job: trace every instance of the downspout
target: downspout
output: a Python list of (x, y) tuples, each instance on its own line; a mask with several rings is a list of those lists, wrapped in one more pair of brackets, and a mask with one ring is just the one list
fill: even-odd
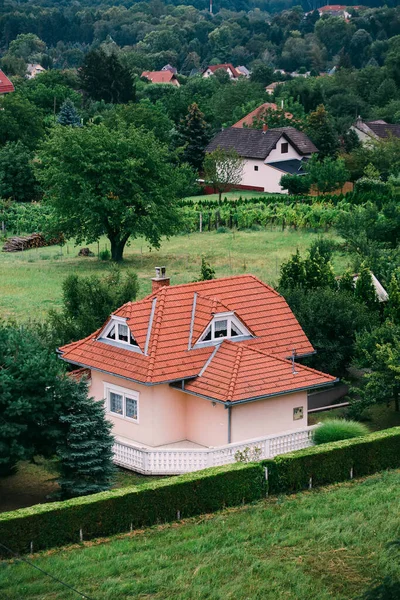
[(228, 444), (232, 443), (231, 442), (231, 436), (232, 418), (232, 408), (231, 404), (228, 404), (226, 407), (228, 411)]

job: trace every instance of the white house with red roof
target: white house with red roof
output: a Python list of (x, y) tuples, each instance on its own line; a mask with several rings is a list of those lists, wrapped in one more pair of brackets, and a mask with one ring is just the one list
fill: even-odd
[(334, 384), (336, 378), (298, 363), (297, 359), (312, 354), (314, 350), (284, 298), (252, 274), (172, 286), (161, 267), (153, 281), (153, 293), (140, 301), (129, 302), (114, 312), (99, 330), (83, 340), (66, 345), (59, 350), (62, 359), (80, 368), (73, 376), (78, 377), (83, 373), (89, 377), (91, 395), (106, 404), (107, 418), (112, 422), (115, 439), (115, 462), (123, 467), (149, 474), (169, 474), (186, 472), (235, 461), (236, 451), (256, 447), (263, 458), (311, 445), (312, 428), (307, 425), (307, 391)]
[(207, 78), (213, 76), (217, 70), (223, 70), (228, 74), (230, 79), (236, 80), (240, 77), (244, 76), (242, 72), (237, 70), (232, 64), (228, 63), (212, 65), (207, 66), (207, 68), (203, 70), (202, 77)]

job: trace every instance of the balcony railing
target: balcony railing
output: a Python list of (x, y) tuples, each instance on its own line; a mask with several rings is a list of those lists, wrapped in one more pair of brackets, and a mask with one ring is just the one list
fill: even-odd
[(239, 452), (245, 452), (258, 459), (271, 458), (277, 455), (312, 446), (312, 433), (316, 425), (305, 428), (262, 437), (217, 447), (199, 448), (148, 447), (116, 438), (114, 449), (114, 463), (120, 466), (141, 473), (149, 475), (169, 475), (180, 474), (199, 470), (209, 467), (222, 465), (236, 462), (235, 455)]

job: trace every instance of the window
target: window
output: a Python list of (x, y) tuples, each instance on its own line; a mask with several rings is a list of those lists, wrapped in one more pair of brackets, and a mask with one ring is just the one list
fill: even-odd
[(303, 407), (297, 407), (293, 409), (293, 420), (299, 420), (303, 419)]
[(118, 386), (112, 386), (105, 385), (105, 395), (107, 403), (107, 410), (109, 414), (114, 415), (134, 421), (138, 423), (138, 406), (139, 394), (135, 391), (117, 387)]
[(113, 318), (104, 336), (106, 339), (118, 342), (129, 345), (139, 347), (135, 339), (126, 323), (122, 321), (118, 321), (114, 318)]
[(255, 167), (254, 165), (254, 171), (258, 171), (259, 169), (260, 168), (256, 165)]
[(200, 338), (198, 343), (217, 341), (223, 339), (229, 339), (241, 336), (248, 336), (251, 334), (235, 316), (233, 313), (223, 313), (225, 314), (216, 315), (212, 322), (208, 326), (203, 334)]
[(289, 145), (286, 141), (286, 143), (282, 143), (281, 146), (281, 152), (282, 154), (287, 153), (288, 153), (289, 149)]

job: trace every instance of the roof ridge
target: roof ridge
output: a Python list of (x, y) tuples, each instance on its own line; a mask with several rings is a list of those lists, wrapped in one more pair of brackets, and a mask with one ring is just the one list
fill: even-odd
[(146, 382), (150, 382), (152, 378), (153, 373), (158, 342), (161, 327), (162, 319), (165, 303), (166, 291), (167, 287), (163, 287), (159, 295), (160, 299), (156, 308), (157, 312), (157, 317), (155, 323), (153, 338), (153, 342), (151, 347), (148, 370), (146, 378)]
[[(140, 300), (136, 301), (130, 301), (133, 303), (140, 302), (147, 299), (155, 297), (159, 294), (164, 290), (169, 290), (186, 287), (187, 286), (193, 286), (215, 282), (225, 281), (242, 278), (246, 278), (250, 277), (255, 279), (260, 282), (255, 276), (249, 273), (243, 273), (245, 274), (234, 275), (226, 277), (222, 277), (211, 280), (192, 282), (183, 283), (174, 285), (164, 286), (160, 288), (155, 292), (149, 294)], [(200, 295), (202, 292), (196, 292)], [(263, 284), (268, 287), (270, 287), (266, 284)], [(268, 288), (274, 291), (273, 288)]]
[(244, 347), (239, 345), (236, 355), (234, 366), (233, 366), (231, 379), (229, 385), (228, 392), (226, 398), (227, 402), (232, 400), (235, 389), (237, 379), (241, 360), (243, 355)]

